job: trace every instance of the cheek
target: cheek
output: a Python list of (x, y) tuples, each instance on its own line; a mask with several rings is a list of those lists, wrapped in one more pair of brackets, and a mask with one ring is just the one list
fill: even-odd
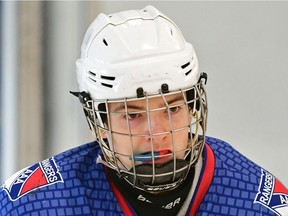
[(141, 151), (142, 150), (147, 149), (147, 145), (145, 149), (145, 141), (143, 137), (144, 136), (131, 136), (133, 137), (126, 135), (114, 134), (112, 136), (114, 151), (117, 153), (125, 155), (132, 155), (132, 151), (137, 152)]
[(187, 134), (189, 127), (192, 120), (192, 118), (190, 114), (185, 110), (182, 110), (181, 113), (177, 113), (177, 114), (172, 116), (172, 123), (174, 131), (176, 129), (177, 129), (181, 132), (182, 131), (186, 131)]
[[(132, 162), (129, 157), (132, 155), (131, 138), (128, 136), (126, 135), (114, 134), (112, 136), (113, 142), (112, 149), (113, 147), (116, 158), (118, 158), (121, 163), (118, 163), (119, 166), (123, 168), (129, 169), (133, 166)], [(135, 143), (133, 140), (133, 147), (134, 151), (136, 150)]]
[(185, 129), (175, 132), (174, 133), (172, 140), (174, 138), (175, 147), (178, 149), (183, 149), (187, 147), (188, 143), (189, 139), (188, 141), (188, 135), (186, 127)]
[(137, 131), (142, 128), (143, 128), (146, 121), (142, 119), (144, 118), (143, 117), (136, 120), (131, 121), (127, 121), (125, 118), (121, 117), (118, 115), (119, 116), (114, 116), (116, 117), (111, 116), (111, 129), (112, 133), (121, 134), (127, 134), (127, 137), (130, 132), (133, 134), (137, 134)]
[[(119, 155), (132, 155), (132, 148), (136, 153), (139, 149), (139, 146), (142, 146), (138, 143), (143, 143), (143, 136), (136, 136), (136, 134), (143, 134), (144, 122), (139, 120), (135, 121), (129, 122), (129, 126), (127, 120), (115, 115), (111, 115), (110, 119), (111, 121), (110, 127), (111, 127), (112, 136), (109, 140), (110, 142), (108, 143), (113, 143), (113, 144), (109, 146), (113, 149), (114, 149), (115, 153), (119, 153)], [(131, 131), (132, 137), (130, 134)]]

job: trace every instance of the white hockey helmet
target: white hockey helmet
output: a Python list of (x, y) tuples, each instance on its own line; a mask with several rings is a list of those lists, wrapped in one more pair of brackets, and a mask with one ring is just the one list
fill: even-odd
[[(186, 42), (181, 32), (174, 22), (162, 13), (152, 6), (148, 6), (141, 10), (130, 10), (108, 15), (102, 13), (92, 22), (87, 31), (81, 49), (81, 58), (76, 61), (77, 77), (80, 91), (77, 95), (83, 104), (85, 113), (90, 127), (95, 133), (97, 140), (100, 144), (105, 158), (104, 164), (117, 171), (129, 175), (125, 179), (132, 185), (140, 189), (153, 192), (158, 183), (163, 188), (173, 188), (182, 182), (190, 168), (197, 160), (202, 151), (205, 140), (206, 116), (207, 112), (206, 95), (201, 81), (196, 54), (191, 44)], [(168, 173), (173, 173), (173, 180), (157, 183), (145, 183), (145, 187), (137, 183), (141, 174), (134, 168), (127, 171), (117, 163), (117, 153), (114, 148), (112, 141), (103, 140), (100, 130), (105, 130), (112, 134), (110, 123), (105, 123), (109, 117), (108, 104), (114, 101), (121, 101), (126, 102), (143, 97), (147, 98), (171, 92), (185, 92), (187, 91), (193, 92), (193, 101), (188, 101), (186, 105), (190, 103), (197, 107), (193, 112), (199, 113), (193, 123), (197, 131), (192, 131), (192, 123), (188, 126), (194, 139), (187, 147), (190, 157), (188, 165), (179, 169), (186, 172), (181, 178), (175, 178), (175, 167)], [(144, 175), (152, 179), (156, 179), (154, 170), (151, 175)], [(202, 130), (199, 135), (199, 126)], [(100, 104), (105, 105), (99, 109)], [(155, 170), (155, 164), (151, 168)]]
[(148, 6), (142, 10), (135, 10), (125, 11), (110, 15), (100, 14), (89, 27), (83, 41), (81, 52), (81, 57), (77, 62), (77, 72), (80, 91), (84, 91), (89, 92), (92, 99), (110, 99), (135, 97), (137, 88), (142, 87), (148, 95), (159, 93), (159, 82), (168, 84), (171, 91), (190, 86), (197, 83), (199, 79), (198, 61), (193, 48), (191, 44), (186, 42), (177, 26), (167, 17), (152, 6)]

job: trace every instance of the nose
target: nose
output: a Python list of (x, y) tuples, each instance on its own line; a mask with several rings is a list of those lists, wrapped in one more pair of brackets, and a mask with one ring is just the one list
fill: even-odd
[(158, 112), (154, 112), (154, 113), (151, 112), (149, 116), (148, 114), (147, 121), (147, 126), (145, 140), (151, 142), (151, 140), (153, 141), (154, 145), (161, 144), (166, 140), (169, 135), (171, 130), (169, 121)]

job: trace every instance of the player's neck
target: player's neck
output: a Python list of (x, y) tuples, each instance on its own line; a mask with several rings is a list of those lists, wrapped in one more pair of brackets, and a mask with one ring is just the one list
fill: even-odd
[(122, 178), (121, 180), (114, 170), (108, 169), (107, 173), (124, 198), (126, 199), (133, 208), (136, 213), (142, 213), (139, 215), (150, 215), (148, 216), (157, 215), (177, 215), (177, 213), (186, 199), (191, 187), (194, 177), (194, 169), (191, 169), (186, 179), (176, 188), (174, 190), (163, 193), (155, 194), (148, 193), (135, 188), (134, 188)]

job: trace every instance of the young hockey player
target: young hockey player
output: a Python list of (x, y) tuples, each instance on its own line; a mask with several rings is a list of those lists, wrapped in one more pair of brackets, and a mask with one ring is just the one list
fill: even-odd
[(76, 62), (79, 91), (73, 93), (81, 102), (89, 125), (96, 137), (95, 141), (67, 151), (19, 171), (5, 182), (0, 193), (1, 215), (146, 215), (278, 215), (288, 215), (288, 190), (271, 173), (255, 164), (223, 141), (206, 136), (207, 99), (204, 87), (208, 75), (199, 72), (197, 57), (191, 44), (185, 41), (178, 27), (166, 16), (150, 5), (142, 10), (130, 10), (108, 15), (100, 14), (90, 26), (85, 36), (81, 51), (81, 58)]

